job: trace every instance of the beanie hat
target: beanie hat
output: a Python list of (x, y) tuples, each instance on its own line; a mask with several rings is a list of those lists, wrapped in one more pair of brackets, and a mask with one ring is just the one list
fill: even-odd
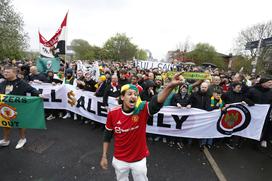
[(65, 75), (68, 74), (73, 74), (73, 69), (71, 68), (67, 68), (65, 71)]
[(99, 77), (99, 81), (100, 80), (104, 82), (106, 80), (106, 76), (103, 75)]
[(267, 76), (263, 76), (260, 80), (259, 83), (261, 84), (269, 81), (272, 80), (272, 76), (268, 75), (265, 75)]

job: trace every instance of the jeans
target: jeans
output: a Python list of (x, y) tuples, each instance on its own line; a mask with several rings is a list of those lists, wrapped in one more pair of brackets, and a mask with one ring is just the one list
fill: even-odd
[(200, 146), (204, 145), (208, 145), (212, 146), (213, 142), (213, 139), (211, 138), (207, 139), (201, 139), (200, 142)]

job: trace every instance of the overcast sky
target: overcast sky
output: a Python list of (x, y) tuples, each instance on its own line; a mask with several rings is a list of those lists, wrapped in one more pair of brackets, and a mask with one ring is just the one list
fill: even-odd
[(248, 27), (257, 23), (262, 23), (272, 19), (271, 16), (272, 1), (266, 0), (180, 0), (80, 0), (12, 0), (16, 11), (20, 12), (23, 17), (25, 24), (25, 31), (29, 34), (30, 40), (30, 50), (39, 50), (38, 35), (38, 29), (43, 34), (46, 39), (50, 39), (54, 34), (60, 25), (67, 11), (69, 10), (68, 21), (68, 44), (71, 40), (80, 38), (86, 40), (92, 45), (103, 46), (106, 40), (117, 33), (124, 33), (131, 38), (133, 43), (144, 49), (149, 49), (152, 53), (154, 58), (161, 59), (165, 57), (167, 51), (176, 49), (179, 44), (188, 40), (195, 45), (200, 42), (212, 44), (218, 52), (227, 54), (232, 53), (234, 41), (240, 31)]

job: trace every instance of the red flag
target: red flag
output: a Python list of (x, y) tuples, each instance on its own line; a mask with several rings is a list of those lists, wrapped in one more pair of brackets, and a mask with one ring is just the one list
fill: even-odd
[(65, 42), (66, 38), (66, 32), (67, 20), (68, 12), (67, 12), (60, 26), (54, 36), (48, 41), (42, 36), (40, 32), (39, 32), (40, 50), (41, 55), (48, 57), (53, 57), (57, 54), (65, 54), (66, 50)]

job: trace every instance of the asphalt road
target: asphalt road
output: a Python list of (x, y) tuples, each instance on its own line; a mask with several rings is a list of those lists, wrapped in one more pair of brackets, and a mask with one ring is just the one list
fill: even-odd
[[(102, 170), (99, 166), (102, 148), (102, 130), (99, 128), (93, 130), (90, 124), (83, 125), (78, 121), (57, 119), (57, 120), (47, 121), (47, 130), (27, 130), (27, 143), (23, 149), (19, 150), (15, 150), (15, 146), (18, 140), (18, 130), (12, 130), (11, 146), (0, 149), (0, 181), (25, 181), (29, 180), (40, 181), (67, 181), (71, 180), (94, 181), (108, 181), (115, 180), (114, 168), (110, 167), (107, 171)], [(148, 143), (151, 154), (147, 159), (149, 180), (154, 181), (198, 180), (209, 181), (218, 180), (213, 170), (205, 156), (198, 148), (197, 143), (191, 147), (184, 147), (181, 151), (174, 147), (169, 147), (167, 143), (149, 141)], [(209, 150), (221, 169), (227, 180), (271, 180), (272, 160), (270, 156), (271, 150), (266, 150), (262, 152), (252, 149), (247, 146), (243, 148), (235, 150), (230, 150), (220, 144), (211, 150)], [(0, 134), (3, 134), (1, 129)]]

